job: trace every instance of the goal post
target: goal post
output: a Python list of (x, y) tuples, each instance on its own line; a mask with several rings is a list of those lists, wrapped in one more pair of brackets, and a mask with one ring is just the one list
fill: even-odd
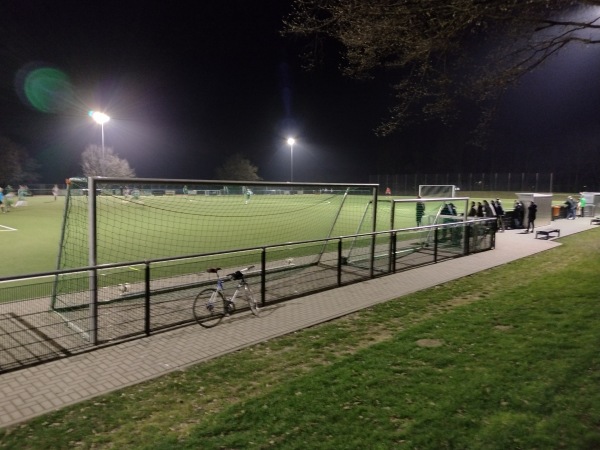
[(415, 232), (411, 235), (405, 235), (408, 241), (404, 245), (412, 246), (416, 249), (423, 247), (428, 247), (432, 244), (435, 230), (428, 226), (465, 222), (467, 219), (470, 197), (454, 197), (401, 199), (393, 199), (392, 204), (391, 217), (392, 229), (416, 228)]
[[(354, 234), (361, 221), (365, 205), (377, 197), (377, 184), (288, 183), (93, 177), (89, 178), (73, 178), (69, 180), (60, 244), (57, 270), (155, 260), (237, 251), (286, 243), (324, 239)], [(88, 292), (81, 279), (74, 281), (74, 277), (58, 276), (51, 306), (53, 310), (68, 311), (98, 303), (93, 292)], [(103, 277), (90, 281), (89, 291), (101, 291), (102, 302), (110, 300), (105, 292), (112, 292), (117, 302), (120, 297), (115, 285), (138, 284), (142, 273), (135, 265), (134, 269), (118, 271), (101, 270)], [(203, 271), (201, 264), (191, 258), (188, 263), (177, 266), (181, 274)], [(302, 255), (302, 261), (318, 265), (320, 254)], [(375, 220), (369, 220), (365, 228), (374, 232)], [(175, 269), (171, 267), (163, 271), (173, 278)], [(295, 257), (290, 254), (281, 256), (285, 259)], [(153, 278), (159, 276), (153, 269)]]

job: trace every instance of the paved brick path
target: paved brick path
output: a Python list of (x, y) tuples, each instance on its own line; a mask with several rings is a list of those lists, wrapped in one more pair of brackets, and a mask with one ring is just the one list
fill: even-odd
[[(540, 252), (561, 245), (555, 241), (535, 239), (533, 234), (524, 234), (517, 229), (498, 234), (496, 249), (371, 280), (278, 304), (264, 309), (260, 319), (244, 314), (234, 316), (215, 328), (207, 330), (197, 326), (190, 326), (28, 368), (0, 375), (0, 427), (10, 426), (50, 411), (159, 376), (264, 341), (349, 314), (367, 307)], [(564, 236), (592, 228), (589, 219), (578, 219), (573, 221), (561, 220), (552, 223)]]

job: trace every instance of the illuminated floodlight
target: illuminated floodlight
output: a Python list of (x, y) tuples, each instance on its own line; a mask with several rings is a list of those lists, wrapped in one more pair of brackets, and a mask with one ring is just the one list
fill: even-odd
[(104, 171), (105, 150), (104, 139), (104, 124), (108, 122), (111, 118), (106, 114), (101, 112), (95, 111), (89, 111), (88, 115), (96, 122), (101, 125), (102, 153), (102, 162), (101, 160), (102, 168), (103, 173)]
[(89, 111), (88, 115), (95, 121), (99, 124), (102, 125), (110, 120), (109, 116), (101, 112), (95, 111)]
[(287, 140), (287, 144), (290, 145), (291, 153), (291, 160), (290, 158), (291, 164), (291, 171), (290, 182), (293, 182), (293, 148), (295, 143), (295, 139), (293, 137), (289, 137)]

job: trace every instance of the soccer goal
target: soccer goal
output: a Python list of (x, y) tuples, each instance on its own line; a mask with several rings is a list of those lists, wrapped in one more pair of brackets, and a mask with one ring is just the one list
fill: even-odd
[(427, 198), (423, 197), (414, 199), (396, 199), (392, 200), (391, 217), (391, 223), (392, 229), (412, 229), (407, 233), (400, 233), (396, 253), (396, 257), (406, 256), (418, 251), (433, 248), (433, 241), (435, 237), (436, 229), (432, 225), (447, 225), (441, 228), (439, 237), (444, 244), (446, 237), (451, 235), (454, 239), (448, 243), (455, 245), (460, 234), (455, 231), (451, 234), (450, 228), (460, 227), (461, 223), (465, 222), (468, 210), (469, 197), (453, 197)]
[[(177, 265), (167, 262), (154, 264), (152, 279), (167, 279), (171, 288), (189, 283), (190, 276), (204, 270), (209, 263), (221, 265), (223, 259), (193, 256), (217, 254), (280, 244), (323, 239), (354, 234), (362, 217), (364, 206), (377, 196), (377, 185), (356, 185), (300, 183), (294, 185), (260, 182), (99, 178), (71, 178), (68, 186), (57, 269), (65, 269), (132, 262), (125, 270), (100, 270), (96, 281), (102, 302), (119, 301), (130, 297), (136, 286), (143, 287), (143, 261), (181, 258)], [(90, 304), (89, 292), (84, 277), (58, 276), (51, 309), (66, 314), (75, 309), (84, 308)], [(287, 267), (291, 259), (307, 265), (319, 263), (325, 245), (318, 251), (312, 244), (310, 252), (301, 246), (290, 246), (280, 255), (281, 265)], [(260, 251), (247, 252), (244, 264), (260, 263)], [(278, 261), (271, 261), (271, 265), (276, 266)]]
[[(431, 251), (437, 228), (432, 225), (445, 225), (440, 229), (438, 247), (450, 247), (461, 248), (458, 244), (463, 234), (457, 228), (465, 220), (469, 202), (469, 197), (443, 197), (439, 198), (379, 199), (375, 202), (369, 202), (366, 206), (356, 235), (362, 232), (375, 214), (378, 231), (389, 230), (401, 230), (396, 236), (395, 258), (401, 258), (420, 251)], [(347, 254), (347, 263), (359, 266), (370, 264), (371, 259), (378, 261), (377, 266), (386, 267), (386, 261), (379, 261), (388, 257), (390, 253), (390, 239), (385, 233), (375, 239), (373, 255), (365, 239), (355, 238)]]
[(456, 197), (456, 192), (460, 190), (457, 186), (453, 185), (419, 185), (418, 196), (424, 198), (452, 198)]

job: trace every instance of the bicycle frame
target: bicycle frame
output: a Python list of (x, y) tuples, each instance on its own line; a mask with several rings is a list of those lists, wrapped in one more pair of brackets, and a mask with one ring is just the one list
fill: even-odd
[[(236, 311), (236, 302), (242, 290), (246, 301), (251, 311), (255, 316), (259, 316), (259, 307), (245, 278), (243, 273), (255, 266), (251, 266), (244, 269), (239, 270), (222, 278), (218, 275), (219, 268), (211, 268), (206, 271), (209, 273), (215, 273), (217, 277), (216, 287), (205, 289), (199, 293), (194, 302), (193, 307), (194, 316), (199, 324), (207, 328), (213, 327), (219, 323), (224, 316), (228, 316)], [(224, 282), (230, 280), (239, 281), (231, 297), (225, 295)]]

